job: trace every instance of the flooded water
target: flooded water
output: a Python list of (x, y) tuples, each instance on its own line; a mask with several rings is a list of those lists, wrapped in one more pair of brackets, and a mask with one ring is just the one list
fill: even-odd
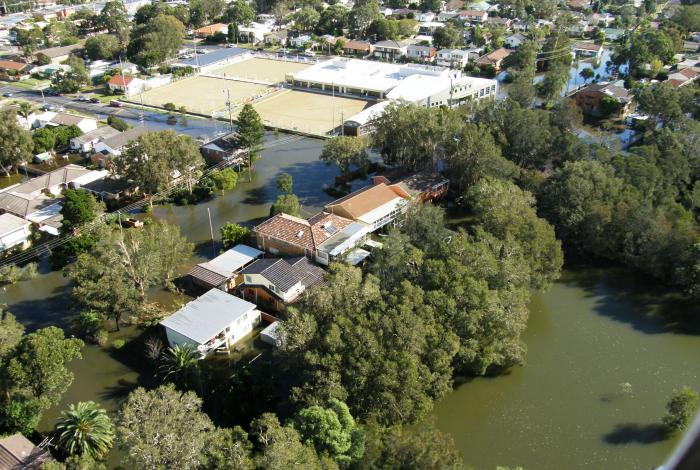
[[(589, 270), (568, 274), (547, 293), (534, 295), (529, 325), (525, 337), (529, 350), (527, 364), (506, 376), (468, 381), (435, 406), (435, 415), (440, 428), (452, 434), (468, 465), (491, 469), (496, 465), (521, 465), (529, 469), (592, 468), (600, 469), (649, 468), (661, 462), (674, 441), (659, 441), (653, 432), (672, 388), (687, 384), (700, 390), (700, 336), (675, 329), (669, 312), (691, 310), (625, 273), (613, 270)], [(251, 226), (266, 217), (277, 192), (274, 179), (283, 170), (294, 177), (294, 192), (302, 201), (304, 215), (311, 215), (331, 199), (321, 187), (332, 184), (338, 170), (317, 160), (324, 142), (312, 139), (269, 134), (265, 137), (268, 148), (259, 160), (251, 182), (241, 181), (236, 189), (197, 206), (163, 206), (154, 208), (154, 217), (179, 224), (184, 235), (196, 245), (195, 254), (182, 268), (211, 257), (219, 250), (218, 227), (229, 221)], [(82, 359), (70, 365), (76, 378), (59, 405), (46, 412), (39, 428), (50, 431), (59, 411), (79, 400), (97, 400), (112, 413), (135, 385), (151, 383), (152, 378), (140, 376), (126, 352), (86, 345)], [(43, 270), (39, 277), (0, 290), (0, 303), (5, 303), (29, 331), (48, 325), (68, 326), (70, 321), (70, 293), (62, 273)], [(158, 291), (151, 297), (168, 307), (184, 301), (188, 298)], [(189, 126), (191, 135), (214, 128), (204, 121)], [(139, 333), (134, 328), (111, 334), (110, 343), (118, 337), (130, 338)], [(621, 382), (632, 384), (632, 396), (619, 395)], [(211, 214), (215, 242), (212, 246), (207, 208)], [(118, 453), (111, 453), (110, 466), (118, 461)]]
[[(687, 385), (700, 391), (700, 337), (698, 328), (677, 330), (684, 320), (675, 316), (682, 313), (698, 315), (698, 309), (650, 287), (647, 281), (636, 279), (626, 271), (589, 269), (565, 274), (548, 292), (535, 295), (531, 303), (529, 324), (524, 339), (528, 347), (527, 363), (505, 376), (475, 379), (461, 385), (437, 405), (434, 413), (439, 428), (452, 435), (467, 464), (479, 469), (493, 469), (496, 465), (513, 466), (520, 465), (527, 469), (649, 469), (659, 466), (678, 440), (664, 439), (657, 427), (672, 389)], [(620, 383), (631, 383), (631, 394), (623, 393)]]

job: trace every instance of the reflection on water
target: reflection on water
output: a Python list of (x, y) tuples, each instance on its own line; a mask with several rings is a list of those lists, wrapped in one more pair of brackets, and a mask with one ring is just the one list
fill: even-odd
[[(531, 304), (531, 315), (524, 339), (528, 347), (527, 363), (503, 377), (473, 379), (463, 384), (438, 404), (434, 413), (440, 428), (451, 433), (469, 465), (479, 468), (493, 468), (496, 464), (542, 469), (581, 468), (594, 469), (651, 468), (660, 464), (677, 440), (667, 439), (658, 424), (672, 389), (687, 385), (700, 390), (700, 336), (697, 321), (684, 328), (688, 317), (698, 318), (698, 306), (650, 287), (647, 282), (637, 279), (627, 271), (589, 269), (569, 272), (547, 292), (535, 294)], [(625, 382), (632, 386), (623, 393), (619, 389)]]

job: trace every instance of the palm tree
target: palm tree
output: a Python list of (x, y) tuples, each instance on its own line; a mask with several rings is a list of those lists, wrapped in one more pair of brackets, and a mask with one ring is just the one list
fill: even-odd
[(171, 346), (162, 354), (158, 368), (161, 379), (165, 382), (171, 382), (185, 390), (194, 386), (197, 373), (198, 361), (200, 356), (197, 350), (189, 344)]
[(57, 437), (57, 446), (66, 453), (70, 455), (87, 455), (97, 459), (105, 455), (112, 446), (114, 438), (114, 427), (105, 410), (101, 408), (93, 401), (80, 402), (76, 405), (70, 405), (69, 410), (63, 412), (55, 427), (55, 433)]
[(31, 103), (23, 101), (18, 104), (18, 114), (26, 119), (28, 119), (29, 115), (31, 114), (33, 110), (33, 106)]

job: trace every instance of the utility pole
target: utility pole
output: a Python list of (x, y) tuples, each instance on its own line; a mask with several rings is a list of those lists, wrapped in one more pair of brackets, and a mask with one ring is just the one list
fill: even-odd
[(211, 208), (207, 207), (208, 218), (209, 222), (211, 238), (212, 243), (213, 255), (216, 255), (216, 253), (214, 237), (212, 222), (211, 218), (210, 209)]
[(124, 94), (125, 97), (128, 97), (126, 85), (125, 80), (124, 72), (123, 68), (121, 55), (119, 56), (120, 70), (121, 78)]

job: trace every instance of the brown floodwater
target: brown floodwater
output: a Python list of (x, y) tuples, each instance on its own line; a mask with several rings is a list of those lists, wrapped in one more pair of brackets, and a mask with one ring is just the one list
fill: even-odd
[[(686, 312), (700, 318), (697, 308), (654, 288), (646, 281), (619, 269), (579, 269), (567, 272), (548, 292), (534, 294), (528, 328), (524, 338), (528, 346), (528, 362), (505, 376), (467, 380), (436, 405), (433, 415), (440, 429), (451, 433), (468, 466), (492, 470), (497, 465), (520, 465), (532, 469), (594, 468), (599, 469), (647, 469), (659, 464), (677, 440), (661, 440), (656, 427), (670, 391), (685, 384), (700, 390), (700, 329), (680, 328), (686, 322), (677, 316)], [(183, 234), (196, 246), (193, 258), (183, 261), (183, 270), (220, 250), (217, 228), (227, 221), (252, 225), (266, 217), (276, 195), (275, 176), (284, 170), (294, 176), (294, 192), (300, 197), (305, 215), (310, 215), (332, 199), (321, 188), (332, 183), (338, 170), (317, 160), (324, 143), (318, 140), (268, 134), (267, 144), (281, 143), (266, 150), (256, 165), (253, 182), (241, 181), (236, 189), (197, 206), (156, 206), (153, 216), (179, 225)], [(97, 400), (112, 414), (133, 387), (153, 381), (128, 365), (123, 356), (109, 348), (85, 346), (82, 359), (71, 364), (75, 379), (59, 405), (44, 414), (40, 427), (44, 432), (51, 429), (59, 412), (75, 401)], [(0, 298), (29, 330), (51, 325), (68, 326), (71, 315), (70, 293), (61, 272), (43, 271), (35, 280), (20, 282), (0, 290)], [(151, 292), (151, 299), (171, 308), (189, 298), (161, 291)], [(111, 334), (110, 342), (119, 337), (129, 339), (138, 333), (133, 327)], [(207, 209), (211, 212), (215, 241), (212, 247)], [(631, 394), (620, 393), (623, 381), (631, 384)], [(119, 453), (110, 454), (110, 467), (118, 461)]]

